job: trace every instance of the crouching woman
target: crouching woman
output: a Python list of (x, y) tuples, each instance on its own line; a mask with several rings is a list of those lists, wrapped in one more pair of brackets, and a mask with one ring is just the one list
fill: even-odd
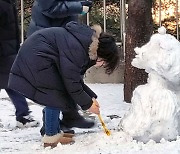
[(45, 115), (45, 134), (42, 139), (45, 148), (46, 146), (56, 147), (58, 143), (67, 144), (74, 142), (71, 135), (65, 134), (60, 131), (59, 118), (60, 112), (75, 108), (77, 104), (84, 110), (88, 110), (93, 113), (99, 114), (99, 104), (96, 100), (97, 96), (83, 81), (82, 75), (83, 76), (88, 68), (94, 65), (97, 66), (101, 66), (105, 67), (106, 73), (111, 74), (117, 66), (119, 60), (118, 49), (116, 45), (115, 40), (111, 35), (101, 32), (100, 26), (91, 27), (74, 22), (70, 22), (64, 28), (60, 27), (47, 28), (36, 32), (27, 39), (21, 47), (12, 67), (9, 80), (9, 88), (10, 88), (19, 92), (28, 98), (39, 104), (46, 106)]

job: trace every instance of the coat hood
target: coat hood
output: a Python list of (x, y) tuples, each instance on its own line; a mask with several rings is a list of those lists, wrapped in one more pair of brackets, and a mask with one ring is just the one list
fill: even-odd
[(79, 24), (76, 22), (72, 21), (72, 22), (67, 23), (65, 28), (66, 28), (67, 32), (68, 31), (80, 42), (82, 46), (85, 50), (86, 51), (88, 51), (89, 56), (91, 60), (96, 60), (97, 58), (97, 52), (99, 40), (100, 33), (102, 32), (102, 29), (100, 25), (95, 25), (91, 27), (84, 24)]

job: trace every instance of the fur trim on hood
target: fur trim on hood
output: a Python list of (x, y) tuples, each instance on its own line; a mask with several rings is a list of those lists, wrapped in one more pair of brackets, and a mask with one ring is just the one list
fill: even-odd
[(91, 27), (91, 29), (95, 30), (95, 31), (92, 36), (92, 42), (89, 48), (89, 56), (91, 60), (96, 60), (97, 58), (97, 51), (99, 42), (99, 38), (102, 31), (102, 29), (100, 25), (95, 25)]

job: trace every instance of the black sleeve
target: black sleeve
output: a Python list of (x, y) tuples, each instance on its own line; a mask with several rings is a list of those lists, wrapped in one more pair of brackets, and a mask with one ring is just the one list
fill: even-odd
[(85, 84), (83, 80), (81, 80), (82, 86), (85, 92), (92, 98), (97, 98), (97, 95)]
[(63, 56), (61, 56), (60, 59), (60, 73), (63, 79), (64, 84), (69, 94), (75, 102), (79, 105), (80, 105), (83, 110), (86, 110), (90, 108), (92, 104), (93, 103), (92, 98), (84, 89), (83, 86), (84, 86), (81, 81), (81, 78), (80, 69), (75, 65), (70, 60)]

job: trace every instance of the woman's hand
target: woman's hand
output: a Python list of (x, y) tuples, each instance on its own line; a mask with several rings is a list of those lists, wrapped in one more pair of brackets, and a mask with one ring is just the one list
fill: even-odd
[(96, 114), (100, 114), (100, 112), (99, 108), (100, 108), (99, 104), (95, 98), (92, 98), (93, 102), (92, 106), (88, 109), (88, 111), (93, 113)]

